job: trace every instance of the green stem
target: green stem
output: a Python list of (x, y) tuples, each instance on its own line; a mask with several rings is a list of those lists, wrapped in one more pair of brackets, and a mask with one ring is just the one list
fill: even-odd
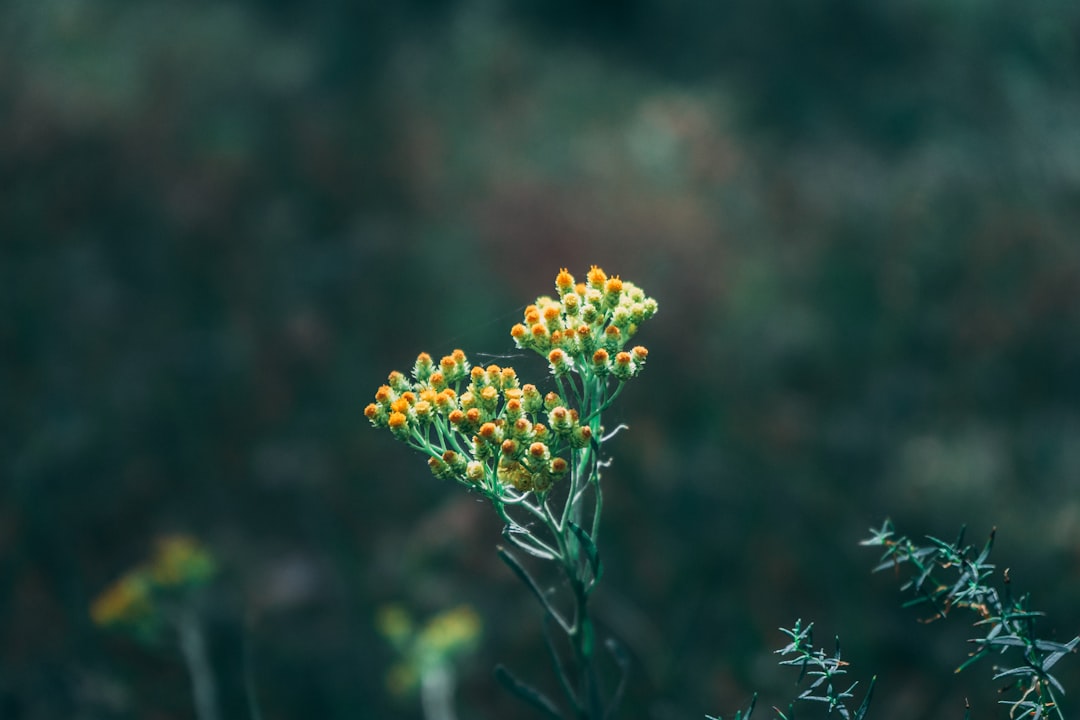
[(425, 720), (456, 720), (453, 704), (455, 681), (453, 674), (447, 665), (440, 663), (421, 673), (421, 704)]
[(205, 638), (195, 610), (190, 608), (183, 608), (176, 621), (180, 648), (191, 678), (196, 718), (200, 720), (219, 720), (216, 688), (206, 646)]
[(243, 682), (251, 720), (263, 720), (256, 691), (253, 653), (252, 644), (253, 622), (249, 616), (245, 624), (243, 639)]
[[(545, 528), (550, 537), (541, 539), (534, 531), (515, 522), (509, 513), (505, 499), (493, 493), (489, 496), (501, 519), (506, 523), (508, 540), (541, 559), (556, 560), (573, 593), (572, 615), (563, 617), (521, 564), (504, 550), (499, 549), (503, 559), (526, 585), (567, 637), (571, 662), (561, 663), (553, 643), (548, 642), (556, 672), (578, 720), (603, 720), (605, 713), (604, 695), (595, 666), (594, 649), (594, 628), (589, 614), (588, 601), (591, 590), (600, 574), (595, 545), (603, 506), (599, 476), (599, 444), (601, 440), (601, 413), (622, 390), (621, 382), (609, 396), (608, 379), (597, 377), (585, 366), (579, 374), (580, 388), (573, 378), (556, 376), (558, 391), (569, 401), (569, 392), (577, 402), (579, 422), (590, 429), (593, 440), (583, 447), (571, 451), (569, 485), (561, 507), (552, 507), (547, 495), (535, 506), (524, 497), (512, 504), (522, 504)], [(595, 496), (588, 536), (580, 521), (585, 513), (585, 495), (590, 488)]]

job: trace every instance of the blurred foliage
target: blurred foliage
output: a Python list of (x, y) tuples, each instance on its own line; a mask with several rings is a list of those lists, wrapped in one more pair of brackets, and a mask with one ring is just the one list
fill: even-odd
[[(767, 656), (790, 617), (815, 617), (822, 632), (845, 636), (845, 655), (880, 677), (875, 717), (957, 718), (965, 696), (992, 714), (993, 688), (952, 674), (966, 629), (914, 628), (855, 541), (887, 514), (915, 533), (999, 527), (1001, 561), (1058, 623), (1057, 640), (1075, 635), (1080, 574), (1080, 123), (1080, 6), (1060, 0), (775, 3), (692, 0), (347, 3), (16, 0), (0, 6), (0, 398), (0, 718), (191, 716), (187, 680), (179, 662), (96, 630), (89, 604), (163, 532), (203, 537), (221, 564), (209, 635), (227, 717), (244, 716), (242, 647), (247, 644), (264, 717), (410, 717), (387, 698), (382, 680), (394, 659), (369, 622), (377, 606), (404, 597), (417, 615), (468, 602), (484, 617), (486, 639), (475, 667), (544, 665), (525, 597), (491, 549), (499, 529), (473, 501), (436, 485), (406, 452), (369, 430), (360, 410), (385, 369), (412, 361), (416, 333), (470, 353), (512, 353), (508, 327), (558, 268), (600, 264), (649, 288), (664, 310), (646, 334), (651, 366), (619, 406), (630, 431), (614, 444), (603, 545), (606, 578), (595, 609), (636, 656), (629, 707), (659, 720), (739, 707), (758, 689), (765, 706), (790, 690)], [(481, 673), (461, 679), (462, 717), (510, 717), (515, 706)], [(1065, 688), (1080, 688), (1075, 668), (1062, 668)]]

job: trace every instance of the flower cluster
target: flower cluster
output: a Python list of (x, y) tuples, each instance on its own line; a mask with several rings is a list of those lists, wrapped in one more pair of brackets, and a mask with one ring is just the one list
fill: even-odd
[(396, 695), (403, 695), (416, 689), (423, 681), (425, 675), (449, 669), (463, 656), (474, 649), (482, 633), (482, 622), (475, 610), (469, 605), (462, 605), (442, 612), (429, 619), (422, 627), (416, 628), (408, 612), (397, 604), (381, 607), (377, 614), (375, 623), (382, 635), (390, 642), (401, 657), (400, 661), (391, 667), (387, 677), (388, 688)]
[(502, 486), (511, 486), (520, 491), (545, 491), (570, 468), (566, 459), (558, 455), (564, 448), (588, 444), (592, 431), (578, 422), (577, 412), (568, 408), (558, 393), (541, 394), (533, 384), (521, 384), (513, 368), (495, 365), (471, 367), (463, 351), (456, 350), (435, 365), (428, 353), (420, 353), (409, 379), (399, 371), (391, 372), (387, 383), (377, 390), (374, 401), (365, 408), (365, 414), (374, 426), (388, 428), (395, 436), (429, 455), (429, 466), (435, 476), (477, 486), (500, 496)]
[(525, 309), (523, 322), (514, 325), (510, 333), (519, 348), (531, 349), (547, 357), (552, 372), (557, 376), (564, 375), (576, 367), (602, 378), (610, 375), (624, 382), (640, 373), (647, 356), (647, 349), (637, 345), (628, 352), (623, 349), (643, 321), (652, 317), (657, 310), (657, 303), (631, 282), (621, 280), (619, 276), (609, 276), (595, 264), (588, 272), (585, 283), (578, 283), (566, 269), (560, 270), (555, 281), (558, 299), (547, 296), (540, 297)]
[(534, 384), (522, 384), (513, 368), (471, 366), (464, 352), (457, 350), (435, 362), (429, 353), (420, 353), (409, 376), (394, 370), (363, 411), (374, 427), (387, 428), (399, 439), (429, 455), (428, 465), (435, 476), (478, 488), (491, 497), (503, 497), (505, 488), (542, 494), (568, 472), (573, 451), (594, 442), (594, 429), (573, 402), (581, 399), (574, 384), (560, 381), (573, 371), (583, 382), (607, 383), (612, 378), (621, 383), (637, 375), (644, 366), (648, 350), (638, 345), (628, 352), (622, 349), (642, 321), (654, 315), (658, 305), (638, 288), (593, 266), (586, 282), (578, 285), (564, 268), (555, 279), (560, 300), (542, 296), (525, 310), (526, 325), (516, 324), (510, 332), (519, 347), (532, 349), (545, 355), (563, 393), (574, 392), (566, 397), (556, 392), (542, 394)]
[(91, 618), (99, 626), (149, 626), (155, 624), (158, 604), (168, 594), (203, 585), (211, 580), (217, 569), (216, 563), (208, 551), (194, 539), (185, 535), (173, 535), (160, 538), (149, 562), (131, 569), (112, 584), (96, 598), (90, 609)]

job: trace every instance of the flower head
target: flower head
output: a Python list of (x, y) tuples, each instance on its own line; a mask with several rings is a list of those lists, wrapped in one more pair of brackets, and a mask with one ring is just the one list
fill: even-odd
[(395, 411), (390, 414), (387, 424), (389, 428), (396, 436), (408, 436), (408, 417), (402, 412)]
[(603, 288), (607, 278), (606, 273), (596, 265), (592, 265), (587, 275), (588, 287), (599, 289)]
[(549, 353), (548, 358), (552, 373), (558, 376), (567, 374), (573, 367), (572, 362), (566, 352), (559, 348), (556, 348)]
[(619, 303), (624, 286), (622, 280), (617, 276), (611, 276), (604, 284), (603, 293), (603, 301), (606, 308), (615, 308)]
[(161, 586), (176, 586), (198, 584), (208, 581), (216, 572), (216, 564), (211, 556), (194, 538), (184, 535), (170, 535), (158, 540), (156, 550), (149, 567), (149, 572), (155, 583)]
[(637, 371), (636, 364), (629, 352), (621, 351), (615, 357), (615, 361), (612, 368), (612, 374), (619, 379), (624, 381), (629, 379), (635, 375)]
[[(622, 382), (640, 373), (649, 352), (641, 345), (625, 350), (640, 324), (656, 313), (657, 303), (632, 283), (592, 265), (581, 283), (563, 267), (555, 277), (555, 294), (538, 296), (509, 331), (517, 347), (542, 354), (554, 376), (555, 391), (544, 393), (533, 384), (521, 382), (513, 369), (496, 365), (472, 366), (459, 348), (435, 361), (429, 353), (419, 353), (409, 375), (392, 371), (362, 412), (373, 426), (389, 429), (396, 438), (425, 453), (436, 476), (454, 479), (495, 499), (503, 492), (544, 493), (571, 468), (567, 452), (598, 445), (593, 430), (600, 427), (597, 411), (610, 401), (614, 378)], [(583, 425), (578, 410), (588, 408), (588, 421)]]
[(423, 383), (428, 381), (434, 369), (434, 364), (431, 356), (425, 352), (421, 352), (418, 356), (412, 372), (415, 381)]
[(98, 626), (108, 626), (136, 622), (152, 613), (151, 589), (146, 577), (140, 572), (129, 572), (111, 585), (95, 599), (90, 609), (91, 618)]
[(555, 284), (559, 295), (564, 297), (574, 292), (575, 281), (573, 277), (566, 268), (561, 268), (556, 277)]

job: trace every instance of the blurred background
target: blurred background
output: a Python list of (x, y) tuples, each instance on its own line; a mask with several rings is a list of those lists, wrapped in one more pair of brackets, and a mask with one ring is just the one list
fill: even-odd
[[(387, 691), (394, 651), (376, 629), (376, 608), (397, 602), (420, 618), (466, 603), (483, 617), (484, 641), (459, 671), (458, 715), (465, 720), (528, 716), (491, 678), (497, 660), (544, 687), (552, 686), (533, 601), (493, 553), (501, 526), (485, 504), (429, 475), (423, 459), (369, 426), (361, 411), (391, 368), (408, 369), (420, 349), (438, 356), (454, 349), (542, 376), (532, 359), (517, 356), (507, 331), (564, 265), (581, 278), (592, 262), (643, 287), (661, 306), (639, 335), (651, 360), (608, 417), (631, 427), (610, 444), (597, 618), (631, 650), (633, 680), (622, 717), (661, 720), (731, 714), (759, 690), (761, 711), (792, 697), (795, 672), (774, 667), (781, 626), (814, 619), (822, 642), (840, 633), (855, 679), (879, 675), (873, 718), (961, 718), (966, 696), (980, 717), (1002, 717), (988, 661), (954, 677), (974, 632), (967, 616), (919, 625), (890, 574), (870, 575), (877, 553), (856, 543), (889, 516), (903, 533), (953, 538), (965, 522), (974, 543), (998, 527), (997, 561), (1048, 615), (1041, 636), (1064, 641), (1080, 633), (1080, 4), (1063, 0), (818, 0), (800, 3), (698, 0), (403, 0), (399, 2), (8, 0), (0, 8), (0, 718), (193, 718), (188, 673), (173, 646), (146, 646), (92, 624), (89, 604), (167, 533), (191, 533), (213, 550), (221, 569), (208, 597), (208, 641), (225, 717), (248, 717), (243, 675), (250, 675), (265, 718), (421, 718), (419, 700)], [(1080, 702), (1080, 661), (1059, 665), (1072, 703)]]

